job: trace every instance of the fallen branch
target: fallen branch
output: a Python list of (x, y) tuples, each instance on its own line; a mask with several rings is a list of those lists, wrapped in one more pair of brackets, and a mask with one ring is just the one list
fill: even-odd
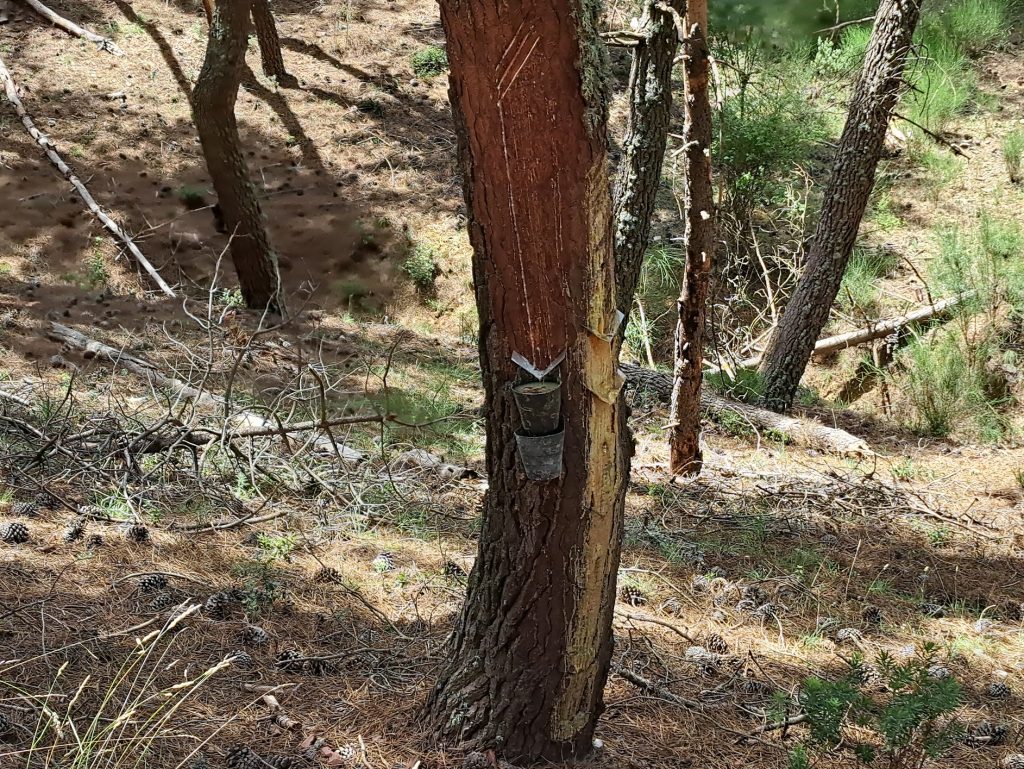
[(704, 711), (704, 706), (699, 702), (685, 698), (675, 694), (645, 678), (625, 668), (619, 668), (616, 672), (623, 678), (643, 690), (658, 698), (691, 710)]
[[(925, 321), (943, 315), (976, 295), (972, 290), (957, 296), (931, 303), (914, 311), (889, 319), (874, 321), (862, 328), (817, 340), (813, 354), (816, 358), (823, 358), (840, 350), (860, 345), (889, 335), (908, 325)], [(732, 365), (736, 369), (752, 369), (759, 365), (763, 356), (759, 354), (739, 361)], [(719, 373), (722, 369), (715, 366), (705, 367), (705, 374)]]
[[(53, 339), (83, 352), (86, 358), (101, 357), (136, 374), (147, 378), (156, 388), (166, 388), (177, 396), (192, 399), (196, 404), (223, 409), (225, 402), (223, 398), (162, 373), (151, 363), (128, 353), (87, 337), (82, 333), (53, 321), (48, 336)], [(358, 465), (366, 459), (366, 455), (343, 444), (336, 444), (328, 437), (319, 437), (313, 443), (314, 448), (337, 454), (338, 458), (347, 464)], [(234, 417), (235, 421), (246, 425), (242, 429), (255, 429), (261, 431), (268, 431), (271, 436), (281, 430), (277, 424), (251, 411), (242, 410)]]
[(61, 16), (37, 0), (24, 0), (30, 7), (53, 24), (76, 36), (97, 44), (99, 48), (117, 56), (124, 56), (124, 52), (110, 39), (103, 37), (84, 28)]
[(936, 132), (929, 129), (923, 125), (899, 113), (894, 112), (893, 116), (919, 129), (936, 143), (948, 149), (955, 155), (966, 158), (969, 157), (961, 148), (953, 144), (948, 140)]
[[(829, 427), (814, 421), (778, 414), (771, 411), (716, 395), (703, 388), (701, 394), (701, 407), (703, 412), (714, 415), (730, 412), (738, 414), (756, 427), (780, 434), (795, 443), (843, 455), (869, 455), (873, 453), (868, 445), (861, 439), (841, 429)], [(634, 365), (623, 364), (621, 368), (629, 385), (650, 391), (667, 404), (671, 398), (672, 384), (671, 375)]]
[(77, 191), (88, 208), (100, 221), (127, 249), (165, 295), (174, 298), (176, 294), (142, 253), (131, 238), (100, 208), (85, 186), (56, 151), (48, 137), (38, 130), (20, 99), (15, 81), (0, 58), (0, 78), (3, 82), (6, 95), (28, 132), (42, 148), (51, 162)]
[(736, 742), (739, 743), (747, 739), (751, 739), (760, 734), (781, 729), (787, 729), (791, 726), (797, 725), (807, 721), (809, 716), (805, 713), (801, 713), (779, 721), (767, 723), (745, 735), (741, 736)]

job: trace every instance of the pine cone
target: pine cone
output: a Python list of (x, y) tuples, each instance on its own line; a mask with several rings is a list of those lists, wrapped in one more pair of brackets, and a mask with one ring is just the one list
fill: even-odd
[(1024, 754), (1021, 754), (1010, 754), (1003, 758), (1001, 765), (1004, 769), (1024, 769)]
[(178, 597), (173, 593), (168, 591), (163, 591), (153, 597), (149, 604), (150, 611), (159, 612), (168, 609), (176, 605), (179, 601)]
[(445, 560), (443, 571), (445, 577), (450, 580), (460, 580), (467, 577), (466, 571), (457, 562), (450, 560)]
[(76, 518), (70, 523), (64, 531), (62, 537), (63, 541), (69, 544), (77, 541), (83, 537), (85, 533), (85, 522), (80, 518)]
[(29, 541), (29, 530), (26, 524), (16, 521), (8, 524), (0, 529), (0, 540), (9, 544), (22, 544)]
[(757, 679), (751, 678), (742, 678), (738, 685), (738, 690), (746, 694), (761, 696), (771, 696), (775, 693), (775, 689), (770, 685)]
[(381, 573), (394, 570), (395, 566), (393, 553), (387, 551), (383, 551), (371, 561), (371, 565), (374, 570)]
[(779, 614), (779, 608), (775, 603), (767, 602), (757, 607), (752, 613), (752, 617), (763, 621), (766, 620), (777, 618)]
[(712, 632), (705, 635), (702, 640), (703, 646), (710, 652), (717, 654), (727, 654), (729, 650), (728, 644), (720, 634)]
[(275, 666), (283, 671), (288, 672), (299, 673), (303, 671), (305, 664), (304, 656), (298, 651), (294, 649), (289, 649), (283, 651), (276, 655), (275, 660)]
[(236, 745), (228, 750), (225, 760), (228, 769), (265, 769), (264, 761), (248, 747), (240, 745)]
[(997, 746), (1003, 743), (1009, 731), (1008, 727), (1002, 724), (994, 724), (986, 720), (982, 720), (968, 729), (964, 740), (965, 744), (974, 747)]
[(862, 636), (861, 632), (858, 629), (850, 627), (845, 627), (836, 631), (835, 638), (836, 642), (841, 643), (853, 643), (855, 644), (861, 640)]
[(39, 505), (34, 502), (26, 501), (13, 503), (10, 508), (10, 515), (17, 517), (37, 517), (39, 510)]
[(198, 752), (190, 759), (186, 765), (186, 769), (210, 769), (209, 761), (203, 752)]
[(165, 590), (168, 584), (166, 576), (162, 574), (149, 574), (141, 578), (137, 583), (138, 589), (140, 593), (154, 593)]
[(13, 732), (14, 726), (10, 719), (1, 712), (0, 713), (0, 740), (2, 740), (11, 733)]
[(307, 675), (321, 677), (328, 676), (333, 672), (333, 668), (329, 660), (313, 658), (306, 661), (305, 668), (303, 672)]
[(313, 577), (314, 583), (323, 584), (337, 583), (341, 581), (341, 576), (337, 569), (330, 567), (324, 566), (317, 571)]
[(703, 594), (709, 592), (711, 587), (711, 580), (706, 576), (702, 574), (697, 574), (692, 578), (690, 583), (691, 591), (696, 594)]
[(767, 597), (762, 589), (757, 585), (750, 584), (752, 585), (745, 585), (740, 592), (743, 599), (754, 601), (756, 605), (761, 605), (766, 602)]
[(672, 616), (679, 616), (683, 610), (683, 607), (680, 601), (674, 597), (670, 597), (660, 607), (662, 613)]
[(941, 618), (945, 616), (945, 608), (940, 604), (929, 602), (921, 603), (920, 609), (921, 613), (928, 617), (935, 618)]
[(257, 625), (247, 625), (242, 634), (242, 644), (248, 647), (256, 647), (266, 645), (270, 640), (270, 635), (261, 627)]
[(1012, 693), (1011, 687), (1006, 683), (1002, 681), (997, 681), (989, 684), (986, 689), (986, 695), (991, 698), (998, 699), (1004, 699), (1010, 697)]
[(626, 603), (635, 607), (642, 606), (647, 603), (647, 597), (645, 593), (637, 587), (632, 585), (624, 585), (620, 591), (621, 599)]
[(58, 498), (52, 494), (44, 491), (35, 496), (35, 504), (43, 508), (51, 510), (57, 510), (61, 508), (62, 504)]
[(866, 626), (877, 627), (882, 623), (882, 612), (877, 606), (869, 605), (864, 608), (862, 612), (862, 620)]
[(98, 534), (92, 534), (87, 538), (86, 543), (87, 548), (92, 549), (103, 546), (104, 542), (102, 535)]
[(242, 650), (234, 650), (227, 657), (231, 660), (231, 664), (244, 669), (249, 669), (253, 667), (254, 661), (252, 657), (246, 652)]
[(204, 603), (203, 610), (204, 614), (213, 619), (220, 620), (228, 617), (232, 606), (235, 602), (229, 593), (221, 591), (211, 594)]
[(927, 671), (928, 676), (937, 680), (942, 680), (950, 678), (952, 674), (948, 667), (940, 663), (930, 665)]
[(127, 528), (125, 532), (125, 537), (130, 541), (137, 543), (145, 543), (149, 541), (150, 537), (149, 531), (147, 527), (141, 524), (136, 523)]

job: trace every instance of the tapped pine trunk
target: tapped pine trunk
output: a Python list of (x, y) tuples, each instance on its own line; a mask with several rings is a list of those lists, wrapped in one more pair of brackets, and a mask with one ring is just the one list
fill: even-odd
[(246, 306), (250, 308), (284, 313), (276, 254), (270, 244), (259, 203), (249, 178), (248, 168), (241, 151), (234, 108), (243, 69), (249, 26), (250, 0), (219, 0), (213, 13), (204, 62), (192, 93), (193, 118), (230, 240), (230, 251)]
[(839, 290), (874, 183), (877, 165), (883, 151), (886, 132), (901, 91), (904, 69), (920, 14), (922, 0), (883, 0), (877, 14), (865, 61), (836, 154), (831, 180), (826, 190), (819, 219), (802, 275), (762, 360), (761, 370), (764, 380), (763, 400), (766, 407), (776, 411), (786, 411), (792, 406), (799, 384)]
[[(487, 489), (477, 558), (445, 663), (424, 710), (436, 740), (469, 749), (492, 750), (514, 762), (562, 761), (589, 753), (611, 659), (611, 631), (629, 453), (617, 360), (618, 344), (611, 206), (607, 167), (605, 52), (596, 32), (598, 3), (587, 0), (441, 0), (451, 70), (450, 89), (459, 134), (480, 327), (480, 357), (485, 390)], [(564, 445), (560, 477), (545, 481), (528, 480), (515, 436), (522, 425), (509, 386), (533, 379), (512, 357), (528, 367), (560, 379)]]

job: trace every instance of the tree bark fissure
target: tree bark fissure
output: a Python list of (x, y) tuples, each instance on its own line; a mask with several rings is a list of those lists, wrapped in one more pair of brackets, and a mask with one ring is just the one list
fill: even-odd
[(622, 144), (623, 154), (617, 173), (614, 198), (615, 248), (618, 308), (628, 317), (649, 242), (651, 223), (662, 178), (662, 171), (673, 100), (672, 75), (674, 62), (679, 45), (679, 32), (672, 12), (682, 15), (686, 10), (686, 0), (672, 0), (668, 3), (648, 2), (638, 22), (628, 87), (629, 120)]
[(250, 0), (221, 0), (216, 6), (210, 28), (205, 60), (192, 92), (192, 107), (195, 125), (228, 232), (231, 236), (230, 250), (245, 303), (252, 308), (283, 312), (284, 308), (276, 255), (269, 241), (259, 203), (249, 177), (248, 167), (241, 151), (234, 109), (238, 88), (242, 78), (249, 25)]
[[(464, 174), (480, 331), (480, 354), (486, 406), (488, 491), (485, 497), (479, 552), (447, 662), (426, 704), (425, 717), (439, 740), (477, 749), (492, 748), (514, 761), (561, 760), (589, 752), (611, 657), (611, 626), (628, 464), (625, 418), (616, 366), (618, 341), (613, 328), (616, 307), (611, 202), (607, 173), (603, 52), (596, 34), (596, 4), (588, 0), (511, 0), (503, 4), (465, 0), (441, 0), (451, 68), (451, 91)], [(566, 353), (560, 367), (564, 432), (563, 471), (559, 480), (532, 483), (524, 475), (515, 436), (520, 421), (509, 387), (526, 376), (511, 360), (516, 352), (541, 371)]]
[(920, 14), (922, 0), (884, 0), (878, 12), (862, 73), (857, 85), (836, 155), (832, 176), (824, 197), (821, 213), (802, 276), (761, 363), (765, 381), (764, 402), (768, 408), (781, 412), (790, 408), (818, 337), (826, 323), (843, 278), (874, 183), (877, 165), (883, 151), (885, 135), (900, 93), (905, 65)]
[(706, 29), (696, 19), (706, 20), (706, 1), (691, 2), (691, 14), (687, 17), (688, 33), (685, 45), (686, 123), (684, 138), (686, 149), (686, 226), (685, 230), (686, 262), (683, 284), (678, 304), (678, 316), (675, 337), (675, 356), (669, 439), (670, 451), (670, 472), (675, 476), (691, 476), (700, 474), (703, 460), (700, 445), (700, 416), (705, 311), (714, 247), (714, 224), (715, 214), (711, 159), (712, 133), (712, 110), (708, 92), (710, 69), (710, 54)]

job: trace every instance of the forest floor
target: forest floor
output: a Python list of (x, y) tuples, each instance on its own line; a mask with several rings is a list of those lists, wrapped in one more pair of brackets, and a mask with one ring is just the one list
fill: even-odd
[[(410, 57), (443, 39), (432, 1), (276, 2), (287, 65), (301, 84), (284, 90), (259, 74), (255, 50), (237, 106), (244, 144), (298, 313), (284, 328), (256, 332), (258, 319), (237, 308), (231, 265), (209, 209), (214, 201), (187, 106), (207, 38), (201, 7), (184, 2), (63, 0), (53, 8), (115, 39), (128, 55), (111, 57), (20, 10), (0, 30), (0, 54), (18, 83), (25, 106), (104, 207), (114, 213), (169, 282), (183, 286), (187, 302), (157, 298), (27, 135), (8, 104), (0, 110), (0, 368), (0, 461), (5, 473), (0, 524), (25, 523), (29, 542), (0, 546), (0, 716), (15, 724), (0, 737), (0, 766), (50, 766), (75, 743), (123, 766), (177, 767), (199, 749), (218, 767), (231, 744), (246, 744), (262, 756), (299, 755), (304, 735), (316, 734), (338, 748), (338, 765), (459, 767), (464, 757), (432, 747), (416, 721), (459, 608), (475, 553), (476, 512), (485, 488), (469, 256), (444, 77), (416, 77)], [(802, 412), (864, 437), (874, 454), (852, 459), (789, 446), (732, 425), (708, 423), (705, 474), (684, 488), (666, 482), (665, 412), (638, 397), (632, 424), (637, 438), (620, 583), (631, 589), (616, 609), (614, 666), (653, 682), (646, 689), (612, 673), (592, 767), (783, 767), (803, 727), (759, 732), (808, 676), (838, 676), (852, 654), (905, 656), (929, 641), (965, 691), (961, 720), (1007, 725), (1001, 744), (957, 745), (935, 767), (992, 767), (1024, 745), (1024, 448), (923, 438), (888, 418), (870, 395), (852, 409), (810, 406)], [(892, 161), (891, 201), (898, 216), (864, 237), (895, 244), (912, 265), (886, 282), (886, 305), (895, 311), (922, 304), (915, 273), (935, 251), (929, 235), (938, 221), (972, 222), (983, 208), (1019, 216), (1024, 196), (1004, 182), (999, 140), (1023, 113), (1024, 61), (1019, 47), (978, 62), (993, 108), (959, 120), (955, 133), (970, 146), (952, 183), (937, 190), (929, 173)], [(340, 426), (334, 435), (369, 458), (346, 467), (290, 440), (221, 436), (222, 415), (241, 406), (293, 423), (320, 413), (393, 413), (399, 420)], [(218, 394), (232, 393), (233, 405), (190, 409), (165, 388), (53, 339), (56, 321)], [(173, 434), (177, 421), (214, 428), (219, 437), (198, 450), (131, 454), (153, 436)], [(418, 248), (438, 255), (441, 272), (432, 291), (419, 293), (402, 268)], [(479, 474), (455, 479), (398, 460), (406, 449), (427, 449)], [(686, 651), (715, 633), (728, 645), (717, 665), (698, 665)], [(844, 361), (815, 367), (810, 379), (824, 395), (838, 382)], [(225, 596), (154, 637), (178, 605), (203, 604), (213, 593)], [(85, 509), (85, 533), (66, 543), (64, 534)], [(251, 665), (219, 664), (239, 648), (252, 655)], [(264, 697), (270, 691), (293, 722), (273, 716)], [(819, 766), (854, 765), (853, 757), (836, 751)], [(278, 654), (293, 650), (311, 662), (276, 665)], [(269, 642), (252, 645), (251, 623), (267, 631)], [(665, 691), (701, 704), (687, 709), (664, 698)], [(132, 522), (148, 526), (145, 542), (130, 538)], [(989, 685), (1004, 680), (1010, 696), (990, 697)], [(185, 677), (199, 683), (157, 698)]]

